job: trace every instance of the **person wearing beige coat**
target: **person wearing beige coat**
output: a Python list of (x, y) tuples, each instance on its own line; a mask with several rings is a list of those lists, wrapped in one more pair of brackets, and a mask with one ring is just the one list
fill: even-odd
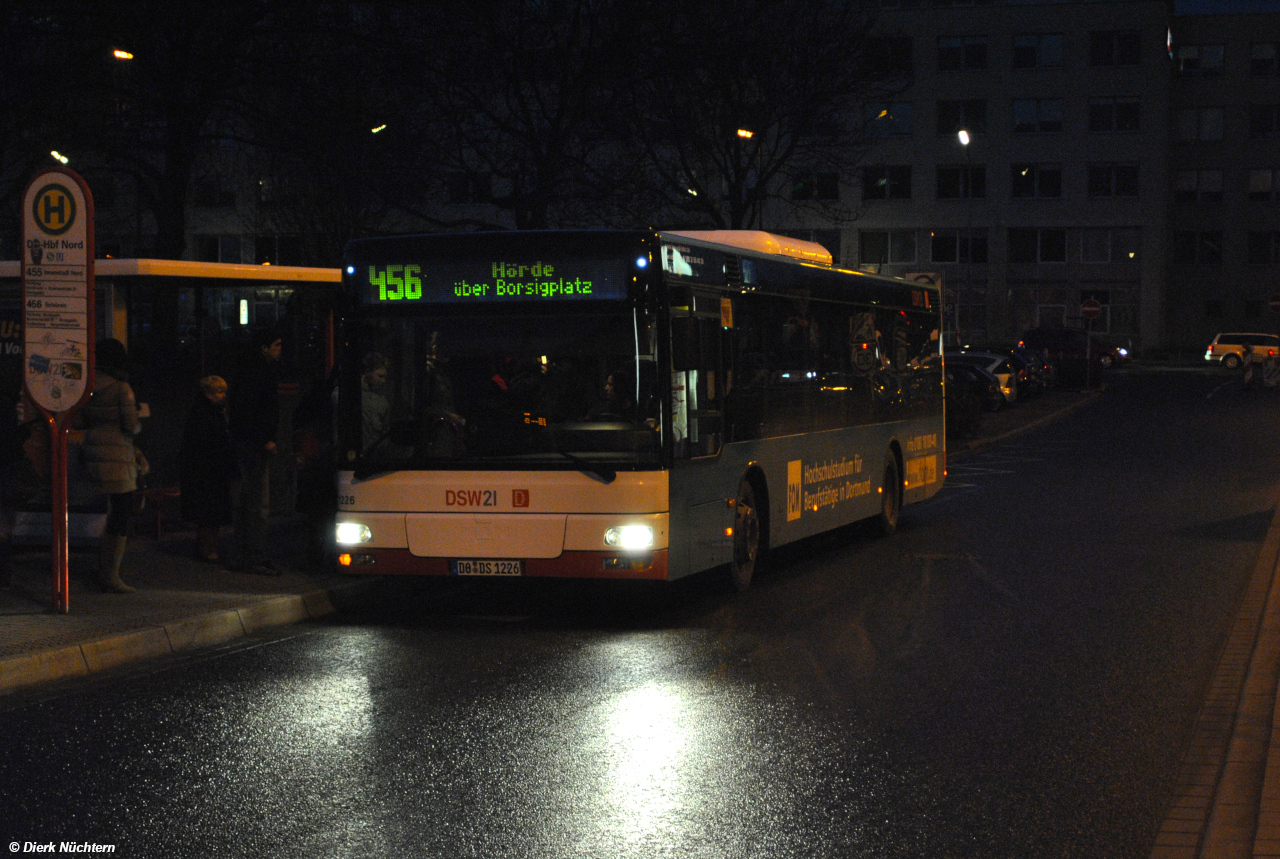
[(141, 429), (139, 410), (134, 393), (127, 380), (125, 347), (118, 340), (108, 339), (97, 342), (95, 353), (97, 366), (92, 395), (77, 417), (77, 423), (85, 430), (80, 456), (85, 476), (97, 491), (109, 496), (110, 506), (101, 546), (98, 573), (99, 584), (107, 591), (127, 593), (135, 590), (120, 578), (139, 469), (133, 439)]

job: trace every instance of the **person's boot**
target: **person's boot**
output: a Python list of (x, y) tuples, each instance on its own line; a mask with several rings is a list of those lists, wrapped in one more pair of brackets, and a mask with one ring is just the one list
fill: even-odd
[(136, 589), (121, 581), (120, 572), (126, 548), (127, 538), (123, 536), (103, 535), (100, 547), (100, 553), (98, 573), (98, 582), (105, 591), (119, 593), (133, 593)]

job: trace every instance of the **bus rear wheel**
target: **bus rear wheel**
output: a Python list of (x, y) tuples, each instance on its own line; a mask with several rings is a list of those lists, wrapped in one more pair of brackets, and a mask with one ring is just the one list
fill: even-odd
[(750, 585), (760, 554), (762, 542), (762, 528), (755, 490), (750, 481), (744, 478), (741, 482), (736, 496), (733, 538), (733, 554), (730, 572), (731, 581), (736, 590), (740, 592), (745, 591)]
[(891, 451), (886, 454), (881, 510), (874, 520), (874, 529), (882, 536), (890, 536), (896, 531), (901, 505), (902, 489), (900, 475), (896, 457)]

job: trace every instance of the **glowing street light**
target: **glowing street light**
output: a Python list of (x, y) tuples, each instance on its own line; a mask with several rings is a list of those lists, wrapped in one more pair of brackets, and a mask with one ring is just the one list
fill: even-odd
[(388, 125), (383, 124), (378, 126), (371, 129), (371, 133), (376, 134), (386, 129)]
[(130, 52), (120, 49), (113, 49), (112, 56), (118, 60), (125, 61), (134, 59), (134, 55)]
[(737, 136), (744, 139), (750, 139), (754, 136), (754, 132), (750, 130), (749, 129), (737, 129)]
[(54, 159), (64, 165), (69, 162), (69, 158), (59, 153), (59, 152), (55, 150), (50, 152), (50, 154)]
[(967, 147), (970, 142), (970, 135), (968, 131), (962, 128), (957, 134), (960, 144)]

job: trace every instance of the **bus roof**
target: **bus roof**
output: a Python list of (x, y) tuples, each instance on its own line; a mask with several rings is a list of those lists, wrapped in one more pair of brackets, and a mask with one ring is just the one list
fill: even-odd
[[(108, 258), (94, 260), (95, 277), (142, 276), (204, 278), (278, 282), (314, 282), (337, 283), (341, 282), (341, 269), (334, 268), (236, 264), (154, 259), (125, 259)], [(0, 278), (17, 279), (21, 273), (21, 262), (0, 260)]]
[(756, 230), (711, 230), (707, 231), (664, 231), (659, 235), (689, 239), (776, 256), (781, 256), (827, 266), (833, 265), (833, 258), (830, 252), (819, 243), (797, 239)]

